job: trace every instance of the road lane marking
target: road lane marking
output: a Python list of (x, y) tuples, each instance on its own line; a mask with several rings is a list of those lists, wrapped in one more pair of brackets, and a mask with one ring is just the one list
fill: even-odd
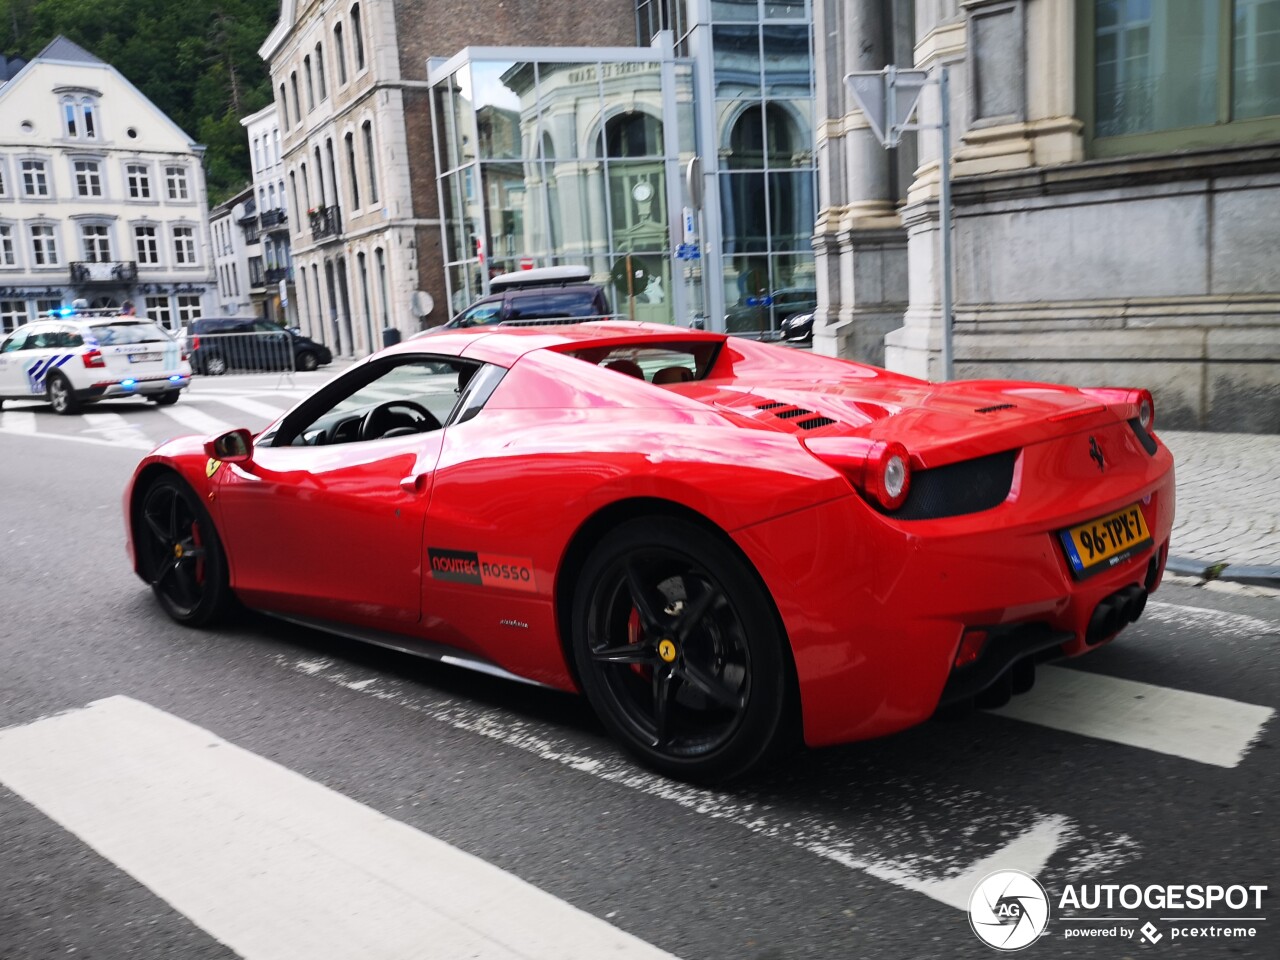
[(1030, 692), (1014, 698), (1005, 706), (990, 712), (997, 715), (1221, 767), (1238, 766), (1275, 712), (1267, 707), (1061, 667), (1044, 666), (1037, 669), (1036, 684)]
[(1015, 868), (1043, 877), (1048, 873), (1067, 882), (1099, 872), (1111, 872), (1138, 857), (1138, 845), (1131, 837), (1086, 830), (1067, 817), (1004, 803), (979, 791), (936, 788), (913, 784), (910, 798), (889, 808), (866, 811), (870, 826), (864, 831), (823, 818), (820, 813), (778, 805), (767, 797), (748, 792), (725, 793), (683, 784), (643, 770), (613, 752), (594, 754), (582, 745), (554, 736), (547, 728), (497, 708), (484, 708), (455, 701), (429, 702), (418, 687), (400, 683), (374, 672), (339, 666), (327, 658), (289, 658), (279, 654), (276, 662), (295, 671), (421, 714), (433, 720), (622, 787), (677, 804), (686, 811), (727, 823), (933, 899), (964, 911), (977, 880), (996, 869)]
[(77, 710), (0, 731), (0, 781), (93, 848), (246, 960), (329, 960), (470, 957), (541, 960), (672, 960), (670, 955), (477, 858), (172, 715), (118, 695)]
[(286, 411), (286, 407), (279, 407), (243, 396), (229, 395), (222, 395), (204, 402), (216, 403), (231, 407), (240, 411), (265, 420), (269, 423), (274, 421)]
[(156, 444), (141, 433), (137, 424), (132, 423), (119, 413), (104, 412), (82, 414), (81, 419), (85, 425), (84, 432), (92, 434), (99, 434), (104, 439), (111, 443), (142, 450), (151, 450)]
[(6, 432), (24, 434), (33, 434), (37, 432), (36, 413), (29, 411), (2, 411), (0, 415), (0, 429)]
[(1200, 607), (1156, 601), (1148, 601), (1141, 621), (1152, 621), (1183, 627), (1211, 630), (1236, 636), (1247, 636), (1280, 634), (1280, 624), (1247, 615)]
[(193, 433), (208, 435), (218, 435), (236, 428), (234, 425), (209, 415), (199, 410), (174, 405), (158, 408), (158, 412), (172, 419)]

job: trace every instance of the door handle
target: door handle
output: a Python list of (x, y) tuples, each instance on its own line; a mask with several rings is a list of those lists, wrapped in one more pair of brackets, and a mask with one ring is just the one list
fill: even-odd
[(422, 473), (408, 475), (400, 480), (400, 486), (407, 494), (417, 494), (422, 492), (428, 474)]

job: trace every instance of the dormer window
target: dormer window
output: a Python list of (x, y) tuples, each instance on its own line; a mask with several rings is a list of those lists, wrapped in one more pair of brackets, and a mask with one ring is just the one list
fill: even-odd
[(89, 140), (96, 139), (96, 102), (93, 97), (66, 95), (61, 100), (63, 115), (65, 136), (72, 139), (82, 139)]

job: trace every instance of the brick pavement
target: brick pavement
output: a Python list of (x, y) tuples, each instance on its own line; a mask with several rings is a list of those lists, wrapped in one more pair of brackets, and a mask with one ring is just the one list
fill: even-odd
[(1212, 563), (1225, 562), (1237, 565), (1280, 565), (1280, 434), (1239, 434), (1156, 430), (1175, 456), (1177, 480), (1177, 513), (1170, 549), (1171, 555)]

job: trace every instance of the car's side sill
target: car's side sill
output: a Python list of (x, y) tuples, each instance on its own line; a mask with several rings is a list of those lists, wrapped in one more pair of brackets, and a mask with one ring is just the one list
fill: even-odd
[(481, 657), (421, 638), (405, 636), (385, 631), (315, 618), (264, 610), (258, 611), (281, 620), (346, 638), (368, 643), (399, 652), (429, 659), (504, 679), (548, 689), (555, 689), (546, 684), (514, 674)]

